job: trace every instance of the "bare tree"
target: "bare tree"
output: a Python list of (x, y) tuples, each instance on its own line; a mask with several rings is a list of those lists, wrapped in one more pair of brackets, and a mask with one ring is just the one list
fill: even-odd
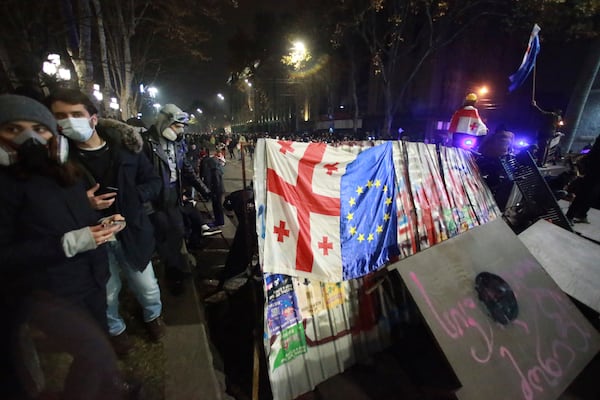
[(485, 16), (495, 13), (502, 3), (497, 0), (459, 0), (443, 2), (424, 0), (415, 1), (393, 0), (372, 0), (368, 1), (352, 0), (331, 0), (339, 19), (335, 31), (336, 35), (343, 35), (349, 30), (355, 32), (366, 46), (370, 55), (373, 73), (378, 76), (383, 88), (384, 110), (384, 134), (389, 137), (394, 117), (402, 105), (407, 90), (426, 60), (437, 50), (453, 41), (470, 26)]

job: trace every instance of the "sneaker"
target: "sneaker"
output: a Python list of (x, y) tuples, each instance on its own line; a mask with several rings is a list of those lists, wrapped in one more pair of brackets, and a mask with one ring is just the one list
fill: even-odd
[(110, 336), (110, 340), (114, 350), (118, 357), (122, 357), (126, 356), (130, 353), (133, 348), (133, 344), (126, 331), (124, 331), (120, 334), (115, 336)]
[(160, 316), (155, 319), (146, 323), (146, 327), (150, 336), (151, 340), (155, 342), (159, 342), (165, 335), (166, 331), (166, 326), (162, 318)]
[(201, 233), (203, 237), (213, 236), (214, 235), (222, 233), (222, 230), (216, 227), (207, 227), (207, 229), (204, 229), (203, 227), (202, 233)]

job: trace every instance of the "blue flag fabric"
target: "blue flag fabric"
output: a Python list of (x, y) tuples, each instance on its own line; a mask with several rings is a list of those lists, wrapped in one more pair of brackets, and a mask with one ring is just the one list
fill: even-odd
[(397, 240), (396, 183), (395, 171), (393, 163), (392, 141), (361, 152), (347, 167), (340, 184), (340, 237), (342, 252), (343, 280), (352, 279), (376, 270), (394, 257), (399, 255)]
[(509, 93), (521, 86), (529, 75), (535, 64), (536, 58), (540, 50), (539, 34), (538, 34), (541, 29), (537, 24), (534, 24), (529, 40), (527, 49), (524, 56), (521, 64), (518, 70), (514, 74), (509, 77), (511, 83), (509, 87)]

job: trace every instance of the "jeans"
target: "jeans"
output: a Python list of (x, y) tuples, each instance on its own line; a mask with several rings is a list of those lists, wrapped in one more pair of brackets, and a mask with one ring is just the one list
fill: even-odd
[(144, 322), (149, 322), (157, 318), (161, 315), (162, 307), (160, 296), (160, 290), (156, 279), (151, 260), (143, 271), (139, 271), (132, 268), (127, 261), (121, 245), (119, 241), (112, 241), (108, 243), (109, 270), (111, 275), (106, 286), (107, 296), (107, 317), (110, 336), (115, 336), (124, 332), (126, 328), (125, 322), (119, 314), (119, 295), (122, 285), (120, 273), (123, 273), (129, 284), (130, 289), (134, 294), (143, 310), (143, 316)]

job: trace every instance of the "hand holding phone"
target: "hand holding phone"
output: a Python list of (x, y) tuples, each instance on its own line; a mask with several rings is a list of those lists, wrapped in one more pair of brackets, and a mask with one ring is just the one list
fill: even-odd
[(91, 205), (95, 210), (101, 210), (105, 209), (109, 207), (114, 203), (117, 192), (114, 190), (108, 191), (109, 188), (118, 190), (118, 188), (108, 187), (100, 189), (100, 186), (97, 182), (93, 187), (87, 190), (87, 195)]

